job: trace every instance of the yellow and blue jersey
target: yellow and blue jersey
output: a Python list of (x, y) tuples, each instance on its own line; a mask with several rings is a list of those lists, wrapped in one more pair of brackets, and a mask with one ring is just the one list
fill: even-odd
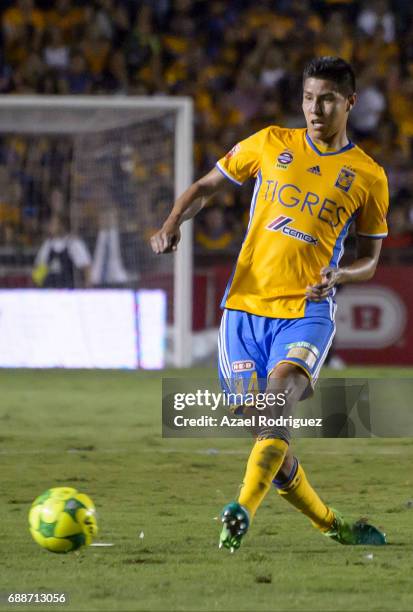
[(344, 241), (353, 220), (359, 235), (383, 239), (387, 234), (386, 216), (388, 207), (388, 192), (387, 179), (383, 168), (357, 146), (350, 142), (338, 152), (322, 149), (312, 141), (305, 129), (290, 129), (270, 126), (235, 145), (229, 153), (217, 162), (217, 167), (228, 179), (239, 185), (251, 177), (256, 179), (251, 205), (248, 229), (234, 271), (223, 300), (224, 307), (266, 317), (289, 319), (304, 317), (311, 305), (306, 302), (305, 291), (307, 286), (320, 282), (320, 269), (327, 266), (337, 267), (344, 250)]

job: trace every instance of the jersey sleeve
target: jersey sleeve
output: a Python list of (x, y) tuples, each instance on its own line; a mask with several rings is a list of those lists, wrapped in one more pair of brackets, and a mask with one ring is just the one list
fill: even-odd
[(366, 203), (362, 206), (356, 221), (356, 231), (358, 235), (363, 236), (380, 239), (386, 237), (388, 233), (386, 218), (389, 205), (389, 198), (387, 178), (383, 169), (381, 169), (380, 174), (371, 186)]
[(262, 153), (267, 135), (268, 128), (266, 128), (238, 143), (222, 158), (216, 164), (217, 168), (230, 180), (237, 185), (242, 185), (244, 181), (251, 177), (256, 177), (261, 166)]

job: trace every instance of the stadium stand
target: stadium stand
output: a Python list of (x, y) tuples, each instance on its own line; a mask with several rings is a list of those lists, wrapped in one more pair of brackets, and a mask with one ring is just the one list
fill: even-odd
[[(353, 1), (321, 0), (208, 0), (96, 0), (89, 2), (62, 0), (18, 0), (1, 2), (0, 85), (1, 94), (185, 95), (193, 97), (196, 109), (195, 142), (196, 176), (206, 172), (236, 141), (271, 122), (300, 127), (304, 119), (299, 114), (302, 66), (312, 55), (340, 55), (353, 63), (358, 77), (359, 103), (352, 117), (351, 126), (353, 139), (387, 168), (393, 204), (389, 222), (392, 234), (384, 243), (383, 259), (392, 262), (413, 260), (413, 177), (412, 162), (413, 122), (410, 106), (413, 92), (413, 4), (402, 0)], [(66, 212), (70, 149), (64, 140), (47, 137), (24, 141), (15, 136), (0, 138), (0, 260), (19, 263), (35, 256), (51, 215)], [(233, 191), (214, 203), (223, 213), (207, 211), (196, 220), (196, 255), (203, 264), (232, 256), (237, 250), (248, 218), (249, 190)], [(27, 284), (17, 274), (10, 277), (12, 286)], [(48, 171), (37, 172), (46, 158)]]

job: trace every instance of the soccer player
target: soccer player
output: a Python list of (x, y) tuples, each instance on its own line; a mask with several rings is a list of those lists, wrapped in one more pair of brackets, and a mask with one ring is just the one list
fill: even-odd
[[(387, 234), (388, 187), (384, 170), (348, 138), (346, 130), (348, 117), (356, 101), (354, 73), (350, 65), (339, 57), (319, 57), (310, 61), (304, 70), (302, 106), (307, 126), (305, 130), (269, 126), (235, 145), (209, 173), (191, 185), (176, 201), (162, 228), (150, 239), (154, 253), (165, 253), (177, 248), (180, 224), (200, 210), (208, 198), (223, 188), (228, 181), (241, 186), (250, 176), (255, 178), (249, 223), (236, 265), (223, 299), (223, 315), (219, 335), (219, 374), (224, 389), (233, 390), (241, 379), (249, 389), (252, 380), (266, 380), (266, 390), (282, 390), (291, 410), (295, 403), (310, 393), (331, 345), (335, 332), (335, 287), (339, 284), (370, 280), (375, 273), (383, 239)], [(325, 504), (310, 484), (302, 466), (291, 451), (289, 431), (282, 427), (266, 427), (258, 433), (248, 461), (238, 501), (225, 505), (221, 516), (223, 523), (220, 544), (233, 552), (241, 543), (258, 508), (271, 486), (275, 486), (280, 496), (306, 515), (320, 532), (343, 544), (386, 544), (386, 536), (373, 526), (363, 522), (349, 522), (338, 512)], [(353, 220), (358, 234), (357, 258), (347, 267), (338, 266), (344, 250), (344, 241)]]

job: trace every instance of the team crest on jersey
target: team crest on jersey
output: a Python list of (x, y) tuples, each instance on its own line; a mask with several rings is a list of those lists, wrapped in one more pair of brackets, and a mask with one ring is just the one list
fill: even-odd
[(226, 159), (231, 159), (240, 149), (240, 145), (238, 142), (237, 144), (232, 147), (232, 148), (225, 156)]
[(289, 165), (293, 160), (293, 155), (291, 151), (287, 149), (286, 149), (278, 156), (277, 160), (276, 167), (280, 169), (287, 169)]
[(289, 224), (294, 220), (294, 218), (283, 216), (285, 215), (280, 215), (269, 224), (266, 227), (267, 230), (278, 232), (276, 231), (280, 231), (284, 234), (292, 238), (317, 246), (318, 242), (316, 238), (311, 235), (296, 229)]
[(335, 187), (336, 187), (347, 193), (350, 189), (353, 183), (356, 176), (355, 172), (354, 172), (345, 166), (340, 171), (335, 183)]

